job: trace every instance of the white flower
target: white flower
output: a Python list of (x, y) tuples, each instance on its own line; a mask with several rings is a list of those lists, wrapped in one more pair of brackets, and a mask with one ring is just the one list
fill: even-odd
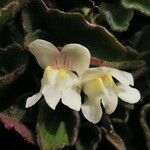
[(33, 106), (41, 97), (43, 95), (48, 105), (53, 109), (55, 109), (57, 105), (61, 98), (62, 103), (72, 109), (79, 111), (81, 106), (81, 99), (79, 87), (80, 86), (79, 82), (79, 78), (85, 70), (87, 70), (89, 66), (90, 62), (90, 54), (88, 50), (88, 49), (81, 45), (77, 44), (68, 44), (64, 46), (61, 52), (56, 48), (53, 44), (43, 40), (37, 39), (30, 44), (29, 47), (30, 52), (35, 56), (37, 61), (42, 68), (44, 69), (44, 73), (43, 77), (41, 81), (41, 88), (39, 92), (31, 97), (28, 98), (26, 102), (26, 108)]
[[(81, 107), (82, 112), (86, 119), (91, 122), (96, 123), (100, 121), (102, 115), (102, 111), (101, 104), (102, 103), (107, 114), (111, 114), (116, 109), (118, 102), (118, 97), (124, 101), (130, 103), (135, 103), (139, 101), (141, 97), (140, 92), (136, 89), (130, 86), (134, 86), (134, 82), (132, 74), (124, 71), (120, 71), (120, 70), (108, 67), (102, 67), (100, 68), (91, 68), (84, 72), (82, 78), (82, 85), (83, 91), (87, 96), (85, 100), (85, 101)], [(115, 78), (117, 82), (113, 81), (113, 77)]]

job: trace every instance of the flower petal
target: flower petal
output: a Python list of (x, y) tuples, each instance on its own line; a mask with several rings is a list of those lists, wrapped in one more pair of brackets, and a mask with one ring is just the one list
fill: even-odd
[(46, 68), (44, 71), (43, 77), (41, 81), (41, 85), (42, 87), (46, 85), (48, 85), (55, 86), (56, 82), (56, 79), (59, 71), (57, 70), (59, 69), (55, 69), (49, 66), (47, 67)]
[(82, 85), (84, 93), (91, 99), (93, 97), (94, 97), (100, 100), (101, 98), (102, 100), (102, 102), (105, 108), (106, 113), (109, 114), (113, 112), (116, 108), (118, 103), (118, 99), (117, 94), (115, 90), (115, 84), (109, 72), (107, 75), (107, 72), (100, 68), (91, 68), (84, 72), (81, 78)]
[(96, 78), (98, 79), (95, 79), (82, 83), (82, 87), (83, 91), (89, 98), (94, 98), (92, 97), (98, 98), (99, 96), (99, 100), (102, 93), (103, 95), (102, 91), (103, 93), (102, 88), (102, 82), (101, 78)]
[(42, 97), (42, 93), (40, 92), (38, 93), (37, 93), (34, 95), (28, 98), (27, 99), (25, 107), (28, 108), (32, 106), (36, 103), (37, 103), (38, 100)]
[(54, 111), (57, 105), (60, 100), (61, 96), (61, 92), (60, 89), (56, 88), (58, 87), (47, 86), (48, 85), (44, 86), (43, 91), (42, 89), (42, 94), (43, 94), (46, 102)]
[(81, 105), (81, 101), (80, 92), (77, 90), (79, 78), (73, 73), (72, 72), (65, 69), (56, 69), (51, 67), (47, 67), (44, 72), (43, 78), (42, 81), (43, 88), (42, 92), (48, 105), (53, 109), (55, 109), (61, 97), (62, 99), (62, 103), (63, 103), (71, 108), (75, 110), (80, 110)]
[(87, 120), (95, 124), (99, 122), (102, 116), (102, 110), (100, 104), (100, 100), (92, 99), (91, 100), (87, 99), (85, 102), (85, 103), (82, 104), (81, 109), (84, 116)]
[(102, 102), (104, 106), (105, 110), (107, 114), (110, 114), (114, 112), (117, 106), (118, 102), (118, 98), (116, 94), (114, 93), (115, 92), (109, 89), (109, 91), (107, 90), (105, 90), (105, 94), (103, 95), (102, 96)]
[(60, 53), (56, 47), (51, 43), (44, 40), (38, 39), (30, 43), (29, 48), (30, 52), (35, 56), (37, 61), (42, 68), (45, 69), (47, 66), (52, 65), (52, 66), (55, 65), (56, 62), (55, 62), (57, 58), (60, 54)]
[(103, 76), (103, 78), (102, 82), (103, 82), (102, 86), (103, 94), (101, 95), (102, 99), (102, 102), (104, 106), (105, 110), (107, 114), (110, 114), (115, 111), (116, 108), (118, 103), (118, 99), (116, 91), (116, 87), (114, 82), (111, 76), (112, 75), (107, 75)]
[(49, 106), (53, 109), (55, 109), (57, 105), (60, 100), (61, 96), (61, 91), (59, 87), (57, 87), (57, 81), (58, 71), (59, 73), (58, 69), (54, 69), (54, 68), (48, 66), (45, 70), (44, 73), (43, 78), (41, 82), (41, 87), (42, 91), (41, 89), (43, 95), (44, 95), (45, 100)]
[(141, 99), (141, 95), (139, 91), (135, 88), (133, 88), (129, 86), (121, 84), (118, 84), (117, 87), (117, 91), (118, 97), (124, 101), (133, 104), (131, 103), (136, 103)]
[(123, 84), (130, 85), (132, 85), (133, 87), (134, 83), (134, 82), (132, 74), (124, 71), (119, 70), (114, 68), (106, 67), (101, 67), (102, 70), (107, 74), (107, 73), (110, 74), (120, 82)]
[(90, 54), (89, 50), (85, 47), (79, 44), (67, 44), (67, 45), (63, 47), (61, 54), (62, 54), (62, 64), (67, 68), (71, 70), (76, 72), (79, 76), (87, 69), (89, 68), (90, 60)]
[(79, 79), (76, 74), (72, 73), (71, 71), (67, 71), (65, 77), (63, 81), (59, 80), (57, 81), (57, 85), (61, 88), (62, 96), (61, 95), (62, 101), (62, 103), (67, 106), (74, 110), (75, 110), (79, 111), (81, 106), (81, 102), (80, 89)]
[(81, 82), (83, 83), (91, 80), (96, 79), (98, 78), (104, 74), (102, 70), (103, 69), (101, 69), (98, 67), (93, 68), (95, 67), (91, 68), (90, 68), (86, 70), (83, 74), (81, 78)]
[(68, 89), (70, 88), (62, 90), (62, 103), (70, 108), (74, 110), (79, 111), (81, 107), (81, 97), (79, 92), (75, 89)]

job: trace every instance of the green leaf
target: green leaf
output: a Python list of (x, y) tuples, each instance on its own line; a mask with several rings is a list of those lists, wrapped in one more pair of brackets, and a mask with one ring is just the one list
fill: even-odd
[(33, 41), (37, 39), (46, 39), (44, 38), (48, 39), (45, 37), (48, 37), (47, 33), (45, 31), (41, 30), (37, 30), (34, 32), (30, 32), (26, 35), (28, 36), (25, 36), (25, 45), (29, 46), (27, 45), (29, 45), (31, 41)]
[(121, 5), (118, 3), (109, 3), (103, 2), (100, 6), (100, 10), (103, 14), (105, 17), (105, 19), (108, 23), (112, 29), (112, 30), (121, 32), (122, 31), (126, 31), (128, 29), (129, 25), (134, 13), (133, 14), (133, 10), (125, 8)]
[(112, 61), (112, 65), (115, 69), (116, 68), (123, 70), (132, 70), (137, 69), (141, 67), (145, 66), (146, 62), (143, 60), (130, 60), (126, 61), (115, 62), (113, 63)]
[(8, 116), (13, 119), (13, 118), (17, 120), (22, 120), (26, 112), (26, 111), (25, 107), (24, 109), (22, 109), (16, 104), (17, 105), (13, 105), (8, 108), (9, 109), (4, 109), (3, 113), (2, 111), (1, 113)]
[[(14, 120), (24, 122), (27, 123), (31, 123), (32, 121), (32, 125), (35, 121), (36, 119), (37, 121), (37, 115), (38, 111), (37, 107), (30, 108), (26, 109), (28, 108), (25, 108), (26, 99), (32, 94), (26, 93), (28, 94), (20, 95), (22, 96), (18, 98), (12, 105), (5, 108), (6, 109), (2, 108), (0, 110), (2, 115), (3, 114), (8, 116), (12, 119), (16, 119)], [(3, 106), (2, 104), (1, 107)], [(11, 101), (10, 99), (9, 101)], [(7, 102), (8, 104), (8, 101)]]
[[(44, 31), (47, 33), (48, 37), (44, 38), (45, 39), (51, 42), (57, 46), (63, 46), (68, 43), (77, 43), (81, 44), (85, 46), (89, 49), (93, 56), (99, 57), (103, 59), (110, 60), (115, 60), (122, 59), (126, 54), (126, 50), (124, 46), (120, 43), (118, 42), (116, 38), (103, 27), (88, 23), (81, 14), (75, 13), (65, 13), (61, 11), (44, 7), (42, 3), (38, 2), (34, 3), (33, 1), (23, 13), (23, 16), (27, 16), (22, 20), (24, 21), (25, 31), (29, 31), (29, 29), (35, 32), (35, 31), (40, 29), (41, 31), (44, 27)], [(28, 17), (30, 19), (24, 19)], [(30, 42), (31, 42), (33, 38), (32, 38)], [(28, 33), (27, 36), (29, 35)]]
[(145, 104), (147, 105), (144, 105), (140, 113), (140, 121), (142, 128), (143, 129), (146, 141), (147, 148), (150, 149), (150, 126), (149, 128), (148, 124), (146, 120), (149, 120), (147, 119), (150, 113), (150, 104)]
[(56, 110), (53, 110), (45, 104), (43, 105), (42, 105), (40, 110), (39, 117), (37, 125), (37, 127), (39, 142), (40, 147), (45, 150), (62, 148), (63, 147), (67, 145), (71, 145), (75, 143), (78, 133), (78, 129), (77, 129), (79, 125), (79, 117), (77, 112), (73, 111), (67, 107), (63, 106), (58, 106)]
[(132, 45), (134, 48), (135, 49), (139, 52), (139, 56), (136, 58), (141, 59), (147, 60), (146, 61), (149, 66), (150, 62), (149, 64), (150, 49), (150, 41), (149, 43), (150, 39), (150, 35), (149, 37), (150, 33), (150, 25), (146, 25), (148, 26), (145, 26), (142, 30), (137, 32), (134, 36), (133, 43), (133, 45)]
[(150, 35), (149, 37), (150, 33), (150, 25), (146, 25), (148, 26), (145, 26), (142, 30), (137, 32), (134, 37), (133, 43), (133, 47), (139, 52), (143, 52), (150, 51), (150, 41), (149, 43), (150, 39)]
[(122, 0), (122, 3), (124, 7), (128, 8), (132, 8), (140, 11), (146, 15), (150, 16), (150, 1), (148, 0)]

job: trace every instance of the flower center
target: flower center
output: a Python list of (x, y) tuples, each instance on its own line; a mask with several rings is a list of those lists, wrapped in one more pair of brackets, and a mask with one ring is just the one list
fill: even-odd
[(68, 70), (67, 70), (63, 68), (61, 69), (59, 69), (57, 77), (57, 80), (60, 81), (64, 80), (68, 75)]
[(89, 82), (89, 87), (90, 87), (94, 89), (100, 89), (101, 88), (102, 80), (99, 78), (95, 79), (94, 79)]
[(47, 68), (45, 69), (43, 77), (45, 81), (48, 81), (49, 80), (49, 76), (50, 76), (53, 70), (54, 69), (50, 66), (47, 66), (49, 67), (45, 67)]
[(93, 97), (98, 97), (103, 94), (104, 94), (105, 87), (106, 88), (110, 88), (114, 87), (114, 82), (112, 76), (108, 74), (104, 74), (103, 76), (100, 76), (94, 79), (88, 81), (84, 83), (83, 87), (84, 93), (88, 95), (88, 96), (92, 98)]
[(98, 78), (91, 80), (84, 83), (83, 88), (84, 93), (90, 97), (95, 97), (99, 96), (101, 92), (102, 86), (103, 82), (102, 84), (102, 79), (101, 78)]
[(69, 74), (69, 70), (68, 70), (64, 68), (60, 68), (60, 69), (53, 67), (49, 66), (45, 69), (43, 77), (45, 84), (48, 83), (52, 82), (50, 83), (52, 83), (56, 81), (59, 82), (65, 82), (66, 79), (67, 81)]
[(107, 85), (112, 86), (114, 83), (114, 81), (111, 75), (107, 74), (104, 74), (101, 78), (103, 82), (107, 83)]

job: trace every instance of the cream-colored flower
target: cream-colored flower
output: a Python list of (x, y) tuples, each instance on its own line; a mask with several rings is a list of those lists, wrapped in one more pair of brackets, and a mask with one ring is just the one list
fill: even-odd
[[(108, 67), (101, 67), (99, 68), (91, 68), (84, 72), (82, 76), (82, 87), (84, 92), (87, 96), (85, 99), (85, 101), (81, 107), (82, 112), (85, 117), (85, 118), (91, 122), (96, 123), (100, 121), (102, 115), (102, 111), (101, 104), (102, 103), (107, 114), (111, 114), (116, 109), (118, 102), (118, 97), (124, 101), (130, 103), (135, 103), (139, 101), (141, 97), (140, 92), (136, 89), (130, 86), (134, 86), (134, 82), (132, 74), (127, 72), (112, 68)], [(115, 78), (117, 82), (115, 82), (113, 78)]]
[(81, 106), (81, 99), (79, 87), (80, 86), (79, 82), (79, 78), (85, 70), (87, 70), (89, 66), (90, 62), (90, 54), (87, 48), (79, 44), (68, 44), (63, 47), (61, 52), (51, 43), (44, 40), (37, 39), (30, 44), (29, 47), (30, 52), (35, 56), (37, 61), (42, 68), (44, 69), (44, 73), (43, 77), (41, 81), (41, 88), (39, 92), (31, 97), (28, 98), (26, 102), (26, 108), (33, 106), (41, 97), (43, 95), (48, 105), (53, 109), (55, 109), (61, 98), (61, 100), (63, 104), (71, 108), (71, 109), (79, 111)]

